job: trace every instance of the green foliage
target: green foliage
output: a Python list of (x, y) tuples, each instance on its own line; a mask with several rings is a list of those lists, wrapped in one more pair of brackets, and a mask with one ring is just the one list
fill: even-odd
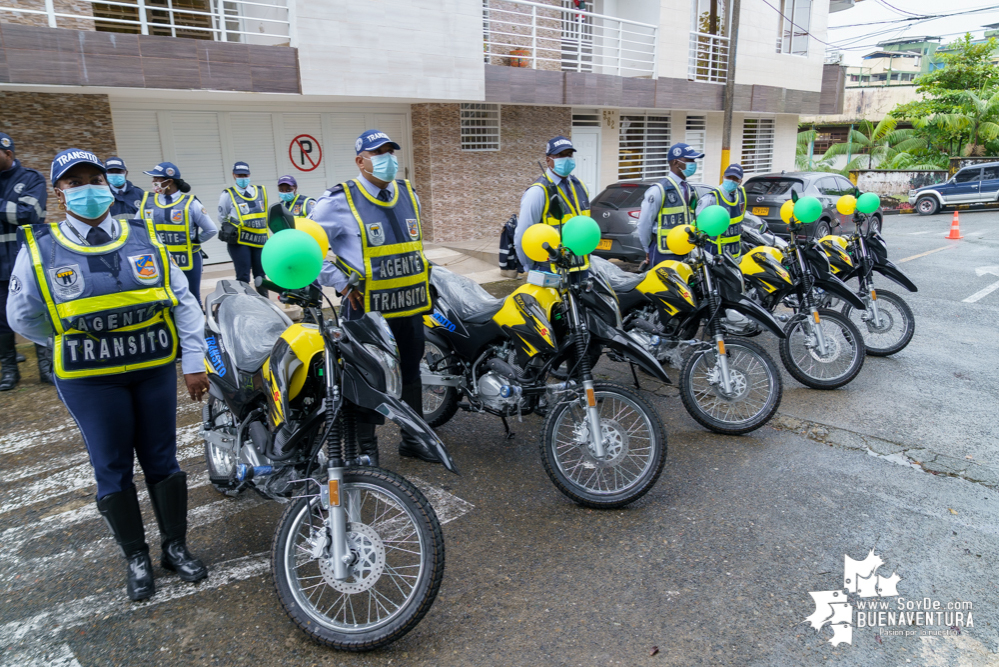
[(876, 125), (868, 121), (861, 121), (850, 134), (847, 142), (832, 145), (823, 156), (823, 161), (830, 161), (834, 157), (842, 155), (850, 155), (854, 156), (842, 171), (847, 172), (854, 169), (872, 169), (896, 159), (900, 154), (924, 151), (929, 146), (926, 138), (918, 136), (915, 129), (897, 129), (897, 119), (891, 116), (886, 116)]
[(982, 156), (986, 154), (986, 144), (999, 138), (999, 91), (987, 98), (983, 98), (971, 91), (963, 91), (960, 96), (963, 103), (959, 109), (950, 113), (938, 113), (919, 123), (919, 127), (935, 126), (960, 137), (967, 137), (967, 141), (962, 150), (962, 156)]
[(917, 91), (933, 96), (946, 95), (954, 91), (982, 90), (999, 84), (999, 66), (991, 62), (992, 55), (999, 47), (999, 42), (994, 37), (979, 44), (972, 43), (971, 33), (966, 33), (964, 37), (952, 42), (936, 52), (935, 57), (944, 63), (944, 67), (920, 76), (916, 79)]

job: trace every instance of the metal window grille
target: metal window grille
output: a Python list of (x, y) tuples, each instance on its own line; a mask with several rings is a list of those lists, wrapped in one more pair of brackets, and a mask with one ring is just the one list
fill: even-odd
[(600, 115), (598, 111), (594, 110), (586, 110), (584, 111), (574, 111), (572, 115), (572, 127), (601, 127)]
[(619, 152), (619, 181), (655, 179), (664, 177), (669, 169), (668, 160), (671, 132), (669, 116), (647, 115), (622, 115), (620, 121)]
[(741, 164), (745, 173), (759, 173), (772, 171), (775, 130), (774, 118), (745, 118), (743, 126)]
[(496, 151), (500, 149), (500, 104), (462, 103), (460, 109), (460, 133), (461, 149), (467, 151)]
[[(686, 123), (685, 142), (700, 153), (705, 153), (706, 143), (706, 116), (686, 116)], [(699, 170), (703, 169), (703, 157), (696, 160)]]
[(777, 52), (789, 54), (807, 56), (808, 46), (808, 33), (810, 26), (810, 17), (812, 0), (781, 0), (781, 14), (779, 18), (779, 33), (777, 43)]

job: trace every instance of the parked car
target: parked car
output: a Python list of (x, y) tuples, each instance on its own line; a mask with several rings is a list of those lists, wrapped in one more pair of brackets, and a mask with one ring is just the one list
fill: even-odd
[[(818, 220), (804, 227), (805, 234), (820, 238), (831, 233), (844, 234), (852, 232), (854, 227), (852, 216), (840, 214), (835, 207), (840, 196), (856, 194), (856, 186), (844, 176), (823, 172), (782, 172), (751, 177), (743, 183), (748, 197), (747, 212), (764, 220), (770, 231), (781, 236), (788, 236), (787, 226), (780, 217), (780, 206), (791, 197), (792, 190), (799, 196), (811, 196), (817, 198), (823, 205), (822, 215)], [(880, 232), (884, 213), (880, 207), (872, 215), (872, 225)]]
[(930, 215), (940, 212), (946, 205), (988, 203), (999, 201), (999, 161), (969, 166), (961, 169), (950, 179), (943, 183), (910, 190), (908, 200), (921, 215)]

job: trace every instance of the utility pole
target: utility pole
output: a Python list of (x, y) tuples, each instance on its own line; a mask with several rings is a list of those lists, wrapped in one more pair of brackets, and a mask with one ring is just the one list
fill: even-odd
[(724, 181), (724, 172), (731, 162), (731, 142), (734, 99), (737, 45), (740, 15), (740, 0), (732, 0), (732, 10), (729, 19), (729, 58), (724, 95), (724, 114), (721, 159), (721, 168), (719, 182)]

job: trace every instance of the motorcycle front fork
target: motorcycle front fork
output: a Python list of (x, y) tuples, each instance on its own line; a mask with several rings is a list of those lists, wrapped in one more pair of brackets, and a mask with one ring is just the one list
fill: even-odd
[(868, 311), (869, 314), (873, 320), (873, 323), (876, 328), (881, 328), (881, 317), (879, 309), (879, 305), (875, 288), (871, 282), (865, 280), (863, 287), (869, 297), (867, 301)]
[(571, 321), (573, 325), (576, 348), (581, 373), (585, 404), (584, 409), (586, 413), (591, 447), (594, 455), (599, 460), (604, 460), (606, 454), (599, 411), (595, 397), (595, 386), (587, 353), (585, 325), (581, 320), (575, 299), (570, 293), (569, 304)]

